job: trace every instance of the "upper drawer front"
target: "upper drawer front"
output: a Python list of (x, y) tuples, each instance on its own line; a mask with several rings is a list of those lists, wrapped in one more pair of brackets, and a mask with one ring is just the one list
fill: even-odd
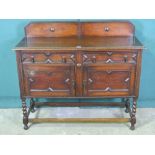
[(83, 62), (84, 66), (86, 64), (106, 64), (125, 63), (136, 64), (137, 56), (137, 54), (133, 52), (115, 52), (109, 51), (107, 52), (103, 52), (97, 53), (95, 52), (91, 53), (85, 52), (83, 55)]
[(134, 32), (134, 27), (131, 23), (127, 22), (105, 22), (100, 23), (83, 23), (82, 26), (82, 34), (85, 36), (133, 36)]
[(22, 56), (22, 63), (25, 64), (74, 64), (75, 62), (75, 54), (73, 53), (57, 53), (45, 52), (39, 53), (36, 52), (32, 53), (23, 53)]
[(26, 35), (28, 37), (61, 37), (76, 36), (78, 32), (78, 28), (77, 23), (33, 23), (29, 24), (25, 29)]

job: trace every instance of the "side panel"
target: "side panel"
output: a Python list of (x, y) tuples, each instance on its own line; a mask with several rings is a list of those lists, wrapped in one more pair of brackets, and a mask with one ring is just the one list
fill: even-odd
[(21, 55), (21, 51), (16, 51), (16, 60), (17, 64), (18, 76), (19, 81), (20, 93), (20, 98), (23, 98), (24, 94), (24, 84), (23, 81), (24, 83), (23, 77), (24, 77), (23, 73), (22, 64), (22, 60), (20, 59), (22, 59)]

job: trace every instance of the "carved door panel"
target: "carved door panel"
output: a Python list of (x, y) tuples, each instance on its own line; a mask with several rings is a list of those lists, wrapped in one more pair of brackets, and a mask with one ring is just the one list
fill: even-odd
[(103, 66), (86, 66), (84, 67), (83, 94), (85, 96), (103, 96), (101, 97), (108, 96), (126, 96), (133, 95), (134, 93), (134, 87), (135, 71), (135, 67), (131, 65), (125, 65), (121, 66), (111, 65), (107, 65)]
[(41, 96), (48, 97), (52, 96), (59, 97), (75, 96), (75, 91), (74, 84), (75, 86), (74, 75), (74, 66), (39, 66), (27, 65), (25, 66), (24, 67), (24, 78), (25, 78), (24, 82), (26, 96), (30, 96), (43, 97)]

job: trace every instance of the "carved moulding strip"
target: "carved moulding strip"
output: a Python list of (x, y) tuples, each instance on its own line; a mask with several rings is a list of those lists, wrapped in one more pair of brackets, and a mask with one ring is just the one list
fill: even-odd
[(124, 92), (128, 92), (130, 90), (128, 89), (113, 89), (109, 87), (104, 88), (106, 89), (101, 89), (89, 90), (87, 91), (93, 92), (97, 92), (95, 91), (102, 92), (100, 91), (107, 92), (121, 92), (119, 91)]
[[(112, 56), (113, 52), (106, 52), (104, 53), (109, 56), (108, 57), (106, 60), (98, 60), (98, 62), (103, 63), (125, 63), (136, 64), (136, 62), (137, 54), (133, 54), (132, 56), (130, 55), (120, 55), (123, 56), (123, 60), (114, 60), (111, 58), (111, 54)], [(83, 57), (83, 63), (86, 63), (91, 62), (96, 63), (96, 56), (94, 55), (89, 55), (91, 56), (84, 54)]]
[(112, 52), (106, 52), (107, 55), (110, 56), (114, 53)]
[(48, 59), (45, 60), (44, 63), (49, 64), (53, 63), (53, 61), (52, 60), (48, 58)]
[(30, 92), (65, 92), (63, 91), (68, 92), (71, 90), (57, 90), (50, 87), (46, 89), (30, 89)]
[(109, 59), (106, 60), (106, 63), (114, 63), (114, 61), (113, 60), (109, 58)]
[[(52, 71), (39, 71), (31, 70), (27, 70), (28, 77), (30, 78), (35, 75), (38, 74), (44, 74), (49, 76), (53, 76), (51, 75), (56, 72)], [(69, 74), (70, 72), (70, 70), (65, 70), (65, 73)], [(61, 72), (63, 71), (58, 71)]]

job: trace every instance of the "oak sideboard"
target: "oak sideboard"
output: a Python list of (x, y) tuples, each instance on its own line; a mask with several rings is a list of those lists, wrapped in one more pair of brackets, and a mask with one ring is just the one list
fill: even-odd
[[(30, 122), (34, 123), (49, 122), (92, 122), (130, 122), (131, 124), (130, 130), (135, 130), (136, 116), (136, 108), (139, 91), (141, 65), (142, 51), (144, 47), (136, 37), (135, 34), (135, 28), (133, 24), (128, 21), (105, 21), (103, 22), (32, 22), (25, 27), (25, 36), (15, 48), (16, 54), (20, 87), (20, 95), (22, 103), (24, 129), (28, 129), (28, 123)], [(70, 106), (74, 107), (83, 106), (107, 106), (111, 107), (115, 106), (125, 108), (125, 112), (129, 113), (129, 118), (48, 118), (29, 118), (29, 114), (34, 111), (41, 106), (64, 106), (62, 107)], [(66, 102), (65, 98), (70, 99), (103, 99), (103, 102)], [(64, 102), (53, 102), (51, 101), (56, 98), (63, 98)], [(105, 98), (111, 99), (116, 98), (121, 101), (113, 101), (104, 102)], [(49, 102), (42, 102), (38, 100), (41, 98), (49, 99)], [(30, 101), (29, 105), (25, 102)]]

